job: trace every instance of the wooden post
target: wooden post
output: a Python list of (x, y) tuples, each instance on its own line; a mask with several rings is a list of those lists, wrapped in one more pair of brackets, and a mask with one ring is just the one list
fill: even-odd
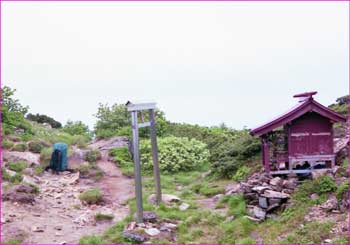
[(136, 203), (137, 209), (137, 222), (139, 223), (143, 223), (143, 216), (142, 195), (142, 186), (140, 161), (139, 150), (139, 141), (138, 126), (137, 115), (137, 111), (131, 111), (132, 128), (133, 144), (132, 143), (133, 149), (134, 168), (135, 186)]
[(263, 136), (261, 139), (262, 139), (262, 143), (263, 147), (262, 151), (263, 153), (263, 163), (265, 170), (266, 173), (269, 174), (270, 174), (270, 164), (269, 149), (268, 145), (267, 138)]
[(150, 132), (152, 149), (153, 167), (153, 171), (155, 183), (156, 197), (156, 204), (158, 205), (161, 203), (162, 199), (161, 187), (160, 180), (160, 174), (158, 158), (158, 150), (157, 143), (156, 128), (155, 113), (154, 109), (150, 109), (149, 111), (150, 125)]

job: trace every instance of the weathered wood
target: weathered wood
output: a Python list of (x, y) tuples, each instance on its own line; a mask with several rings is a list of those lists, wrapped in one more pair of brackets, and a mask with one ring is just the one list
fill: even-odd
[(138, 124), (138, 128), (141, 128), (151, 126), (151, 122), (143, 122), (145, 123), (140, 123)]
[(129, 112), (134, 111), (147, 110), (151, 109), (155, 109), (156, 107), (156, 103), (142, 103), (134, 104), (130, 102), (129, 102), (125, 105), (127, 105), (127, 109)]
[(266, 137), (262, 137), (261, 140), (262, 138), (263, 152), (263, 163), (266, 173), (269, 173), (270, 171), (270, 160), (269, 149), (267, 139)]
[(132, 142), (133, 150), (134, 167), (135, 187), (136, 202), (137, 210), (137, 222), (139, 223), (143, 223), (143, 216), (142, 195), (142, 188), (141, 169), (140, 165), (139, 146), (139, 141), (138, 126), (137, 115), (137, 111), (132, 111), (131, 114), (132, 128), (133, 144)]
[(162, 200), (161, 186), (160, 181), (160, 174), (158, 158), (158, 148), (157, 144), (156, 127), (155, 112), (153, 109), (149, 110), (150, 123), (151, 135), (152, 155), (153, 161), (153, 170), (155, 183), (156, 197), (156, 204), (160, 204)]
[(331, 171), (333, 169), (329, 168), (326, 168), (322, 169), (312, 169), (314, 170), (308, 169), (304, 169), (292, 170), (288, 170), (272, 171), (269, 173), (272, 175), (289, 174), (291, 173), (298, 174), (308, 173), (322, 171), (320, 172), (327, 170)]

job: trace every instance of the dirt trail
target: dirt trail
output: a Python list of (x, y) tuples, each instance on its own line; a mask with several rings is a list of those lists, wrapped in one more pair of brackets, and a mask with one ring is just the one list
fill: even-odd
[[(42, 175), (36, 184), (41, 190), (40, 194), (36, 197), (36, 201), (34, 205), (13, 203), (6, 201), (2, 203), (1, 211), (2, 231), (2, 236), (4, 240), (19, 228), (28, 234), (23, 243), (59, 244), (62, 243), (77, 243), (82, 236), (87, 235), (100, 234), (108, 228), (128, 215), (129, 211), (126, 201), (134, 195), (133, 179), (123, 176), (117, 166), (108, 160), (104, 154), (104, 158), (97, 163), (106, 175), (98, 182), (87, 179), (81, 179), (74, 181), (77, 177), (77, 174), (72, 174), (68, 172), (64, 172), (57, 176), (47, 172)], [(90, 206), (82, 205), (78, 197), (80, 193), (87, 189), (97, 187), (103, 191), (106, 201), (104, 205), (92, 205)], [(113, 214), (114, 218), (112, 222), (95, 222), (94, 215), (99, 212)]]

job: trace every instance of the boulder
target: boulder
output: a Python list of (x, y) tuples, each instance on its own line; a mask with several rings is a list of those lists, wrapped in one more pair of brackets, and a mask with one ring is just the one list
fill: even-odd
[(271, 179), (269, 183), (274, 186), (278, 186), (282, 185), (283, 180), (279, 177), (274, 177), (276, 178)]
[(220, 200), (224, 195), (222, 194), (218, 194), (213, 197), (212, 198), (213, 201), (216, 202)]
[(260, 207), (265, 209), (268, 208), (267, 198), (265, 197), (259, 197), (259, 205)]
[(268, 189), (271, 189), (270, 186), (255, 186), (251, 189), (256, 192), (261, 193)]
[(134, 231), (131, 231), (127, 230), (122, 233), (122, 235), (123, 237), (129, 240), (134, 241), (140, 243), (145, 241), (146, 240), (145, 236), (142, 235)]
[(271, 198), (269, 199), (268, 200), (269, 206), (276, 204), (280, 205), (281, 204), (281, 200), (283, 199), (275, 198)]
[(156, 236), (160, 234), (160, 230), (156, 228), (149, 228), (144, 230), (146, 234), (150, 235), (151, 236)]
[(291, 189), (295, 189), (297, 186), (297, 180), (293, 178), (291, 178), (287, 180), (283, 180), (283, 185), (282, 183), (283, 188)]
[(254, 206), (253, 211), (255, 217), (262, 220), (265, 219), (266, 213), (263, 209), (257, 206)]
[(190, 206), (190, 205), (186, 203), (182, 203), (179, 207), (180, 212), (181, 211), (184, 211), (188, 209)]
[(157, 214), (155, 212), (149, 211), (144, 211), (143, 214), (143, 220), (149, 222), (155, 222), (158, 218)]
[(278, 198), (282, 199), (289, 198), (290, 196), (290, 195), (285, 193), (273, 191), (271, 190), (265, 190), (263, 194), (261, 194), (261, 196), (269, 198)]
[[(162, 194), (162, 202), (167, 205), (171, 205), (173, 203), (177, 203), (181, 201), (182, 200), (178, 197), (174, 195), (168, 194)], [(154, 205), (156, 204), (156, 196), (155, 194), (151, 194), (148, 198), (148, 202)]]
[(314, 193), (310, 195), (310, 199), (313, 200), (317, 200), (319, 197), (320, 196), (316, 193)]
[(231, 195), (235, 193), (239, 192), (241, 186), (240, 183), (233, 183), (235, 184), (230, 184), (226, 186), (225, 191), (225, 195)]
[(12, 162), (23, 161), (27, 163), (29, 167), (37, 165), (41, 164), (40, 163), (40, 156), (41, 155), (30, 152), (21, 152), (9, 151), (5, 150), (4, 152), (3, 150), (3, 160), (6, 162)]

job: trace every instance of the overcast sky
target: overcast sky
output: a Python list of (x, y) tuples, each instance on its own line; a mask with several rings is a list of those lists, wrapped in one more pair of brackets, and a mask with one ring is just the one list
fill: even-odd
[(349, 2), (183, 2), (128, 2), (67, 2), (63, 3), (51, 2), (2, 2), (1, 24), (2, 46), (2, 83), (17, 89), (17, 97), (35, 113), (47, 114), (64, 123), (68, 120), (81, 120), (91, 127), (96, 123), (93, 114), (97, 112), (98, 103), (124, 103), (128, 100), (135, 101), (155, 101), (170, 121), (183, 122), (204, 125), (217, 125), (222, 122), (234, 128), (253, 127), (286, 110), (297, 102), (291, 96), (296, 93), (315, 90), (319, 92), (315, 99), (326, 105), (333, 103), (336, 98), (346, 94), (348, 90), (349, 48)]

